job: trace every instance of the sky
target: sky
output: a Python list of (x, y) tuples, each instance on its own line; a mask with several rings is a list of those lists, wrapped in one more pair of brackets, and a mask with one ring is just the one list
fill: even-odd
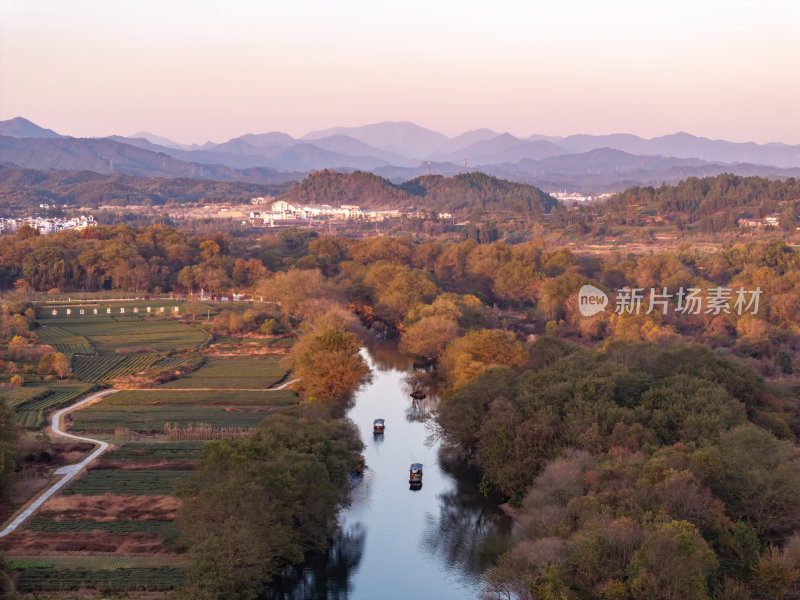
[(0, 120), (23, 116), (40, 125), (76, 137), (127, 135), (144, 130), (184, 143), (220, 142), (246, 133), (282, 131), (297, 137), (313, 130), (386, 121), (410, 121), (452, 136), (481, 126), (519, 136), (624, 133), (651, 137), (683, 131), (715, 139), (800, 144), (800, 4), (797, 0), (677, 0), (653, 2), (619, 0), (491, 1), (228, 0), (217, 2), (202, 0), (0, 0)]

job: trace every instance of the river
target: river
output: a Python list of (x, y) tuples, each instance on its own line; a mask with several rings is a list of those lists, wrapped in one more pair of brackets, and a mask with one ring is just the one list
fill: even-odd
[[(357, 426), (365, 445), (366, 469), (362, 478), (353, 485), (350, 505), (340, 512), (340, 529), (329, 552), (325, 555), (312, 557), (302, 569), (289, 574), (266, 594), (264, 598), (287, 600), (329, 600), (419, 599), (458, 600), (478, 598), (481, 587), (481, 577), (506, 546), (511, 521), (495, 505), (479, 494), (474, 474), (465, 468), (444, 468), (439, 461), (439, 445), (426, 422), (435, 399), (412, 402), (408, 378), (414, 375), (409, 363), (395, 353), (385, 350), (362, 351), (372, 370), (372, 380), (358, 392), (348, 416)], [(409, 465), (414, 461), (424, 464), (422, 489), (412, 490), (408, 483)], [(372, 425), (374, 418), (386, 419), (386, 430), (383, 436), (373, 436)]]

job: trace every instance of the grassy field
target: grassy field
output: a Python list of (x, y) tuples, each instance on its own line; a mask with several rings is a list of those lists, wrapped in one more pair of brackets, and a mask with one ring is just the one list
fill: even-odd
[(161, 432), (166, 424), (185, 426), (196, 424), (205, 424), (217, 427), (252, 427), (274, 411), (297, 404), (297, 395), (289, 390), (273, 391), (211, 390), (205, 391), (160, 389), (156, 390), (124, 390), (72, 414), (71, 430), (78, 432), (112, 432), (119, 427), (138, 432)]
[(286, 369), (282, 368), (279, 363), (280, 357), (267, 355), (262, 357), (209, 357), (199, 369), (190, 373), (184, 377), (165, 384), (163, 388), (232, 388), (249, 389), (268, 388), (284, 378), (286, 374)]

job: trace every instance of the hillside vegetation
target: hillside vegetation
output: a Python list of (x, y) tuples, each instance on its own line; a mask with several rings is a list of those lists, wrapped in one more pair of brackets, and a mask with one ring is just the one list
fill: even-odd
[(519, 212), (541, 214), (549, 211), (558, 204), (552, 197), (533, 186), (499, 179), (479, 172), (460, 174), (450, 177), (431, 175), (420, 177), (399, 185), (392, 184), (389, 180), (372, 174), (358, 171), (346, 174), (326, 170), (312, 173), (281, 197), (291, 203), (329, 204), (333, 205), (354, 204), (367, 208), (406, 208), (467, 215), (477, 212)]
[(183, 178), (143, 177), (118, 173), (102, 174), (90, 171), (71, 171), (26, 169), (0, 164), (0, 207), (35, 207), (40, 203), (91, 206), (106, 204), (137, 205), (147, 202), (154, 204), (163, 204), (170, 199), (180, 202), (199, 202), (223, 199), (232, 200), (279, 194), (286, 190), (289, 184), (261, 185), (251, 183)]

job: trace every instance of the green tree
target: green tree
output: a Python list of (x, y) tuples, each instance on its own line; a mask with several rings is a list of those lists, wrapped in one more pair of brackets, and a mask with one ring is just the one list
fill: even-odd
[(751, 424), (746, 424), (735, 428), (722, 436), (716, 450), (716, 455), (722, 466), (722, 477), (716, 484), (717, 490), (734, 518), (741, 518), (752, 525), (760, 534), (770, 540), (779, 541), (800, 526), (800, 463), (794, 446), (791, 442), (778, 440), (770, 433)]
[(354, 426), (346, 421), (307, 421), (285, 415), (275, 415), (266, 419), (247, 438), (208, 442), (192, 477), (178, 485), (177, 494), (184, 500), (176, 521), (192, 562), (184, 596), (204, 600), (254, 598), (287, 564), (300, 562), (307, 551), (324, 549), (335, 525), (337, 505), (345, 499), (348, 488), (348, 473), (355, 468), (362, 445)]
[(629, 584), (634, 598), (645, 600), (704, 600), (709, 598), (709, 580), (718, 563), (714, 553), (692, 524), (685, 521), (673, 521), (666, 524), (658, 526), (637, 552), (631, 565), (632, 576)]

